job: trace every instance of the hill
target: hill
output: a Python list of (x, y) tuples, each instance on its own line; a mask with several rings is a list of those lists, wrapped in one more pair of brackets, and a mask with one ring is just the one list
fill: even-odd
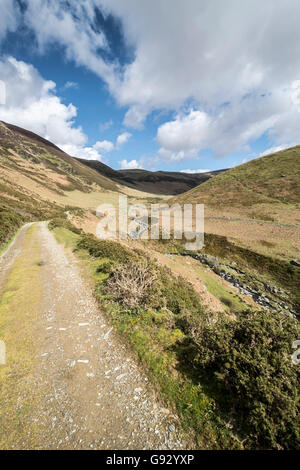
[(236, 167), (223, 173), (201, 185), (176, 198), (177, 202), (203, 203), (213, 207), (229, 207), (227, 206), (239, 207), (243, 206), (247, 207), (259, 204), (297, 204), (300, 200), (300, 145), (292, 148), (262, 157)]
[(211, 178), (227, 170), (220, 170), (196, 174), (192, 174), (177, 172), (173, 172), (159, 171), (153, 172), (141, 169), (114, 170), (108, 166), (98, 161), (91, 161), (79, 159), (80, 162), (87, 166), (96, 170), (100, 174), (105, 176), (122, 185), (125, 185), (137, 190), (160, 195), (176, 195), (187, 191), (205, 182)]
[[(56, 171), (66, 176), (66, 181), (62, 189), (70, 188), (72, 186), (82, 189), (84, 185), (87, 192), (93, 183), (106, 190), (118, 190), (117, 186), (106, 177), (90, 169), (74, 158), (64, 152), (51, 142), (43, 138), (32, 132), (10, 124), (2, 122), (0, 131), (1, 145), (2, 149), (19, 150), (22, 158), (28, 161), (38, 164), (42, 164), (45, 168)], [(9, 157), (12, 158), (13, 152), (9, 152)], [(61, 189), (57, 184), (57, 189)]]
[(294, 258), (299, 258), (300, 236), (300, 146), (291, 148), (256, 159), (229, 170), (185, 193), (170, 199), (168, 203), (201, 203), (205, 205), (205, 232), (214, 235), (227, 237), (233, 243), (261, 254), (287, 260)]
[(0, 121), (0, 172), (1, 176), (0, 189), (0, 244), (5, 243), (20, 225), (27, 221), (36, 220), (44, 220), (62, 214), (70, 209), (87, 208), (95, 210), (98, 204), (111, 194), (117, 195), (122, 189), (119, 185), (73, 158), (48, 141), (29, 131)]
[(129, 170), (117, 171), (100, 162), (76, 159), (64, 152), (54, 144), (32, 132), (14, 125), (0, 121), (0, 218), (1, 222), (0, 245), (7, 241), (17, 228), (25, 222), (33, 220), (45, 220), (51, 217), (81, 210), (86, 222), (79, 222), (86, 230), (94, 232), (97, 223), (97, 219), (94, 213), (98, 205), (104, 203), (117, 203), (119, 194), (126, 194), (134, 200), (142, 200), (163, 194), (168, 195), (173, 195), (189, 189), (213, 176), (216, 172), (196, 175), (189, 175), (181, 173), (163, 172), (150, 172), (143, 170)]

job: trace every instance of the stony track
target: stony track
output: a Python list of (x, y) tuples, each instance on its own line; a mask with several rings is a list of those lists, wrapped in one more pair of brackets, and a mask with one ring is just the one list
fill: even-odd
[[(41, 292), (38, 303), (23, 306), (27, 309), (33, 309), (37, 314), (32, 334), (35, 338), (35, 368), (24, 380), (25, 386), (19, 390), (15, 405), (19, 410), (31, 390), (37, 398), (30, 412), (19, 422), (12, 448), (59, 449), (185, 449), (189, 445), (180, 437), (178, 420), (172, 412), (161, 405), (154, 390), (143, 371), (116, 334), (94, 299), (90, 288), (84, 279), (80, 266), (72, 254), (66, 254), (62, 246), (58, 244), (45, 223), (40, 223), (31, 236), (35, 238), (33, 246), (39, 246), (39, 276)], [(22, 245), (26, 235), (26, 226), (20, 233), (4, 258), (7, 265), (22, 256)], [(2, 280), (2, 287), (5, 288), (7, 273)]]

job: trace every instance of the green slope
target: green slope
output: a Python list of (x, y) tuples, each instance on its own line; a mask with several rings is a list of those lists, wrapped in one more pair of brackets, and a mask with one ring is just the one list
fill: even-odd
[(187, 203), (203, 203), (215, 207), (232, 206), (236, 207), (267, 203), (296, 204), (300, 202), (300, 145), (292, 148), (259, 158), (246, 163), (220, 174), (212, 179), (197, 187), (173, 199), (174, 202)]

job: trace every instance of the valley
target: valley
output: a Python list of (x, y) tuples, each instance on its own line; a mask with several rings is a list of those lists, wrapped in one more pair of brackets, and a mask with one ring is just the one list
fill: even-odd
[(37, 458), (52, 449), (56, 458), (63, 451), (96, 451), (97, 463), (104, 467), (117, 464), (142, 470), (152, 465), (186, 465), (201, 468), (205, 456), (212, 465), (225, 458), (273, 457), (285, 459), (300, 449), (300, 33), (300, 2), (296, 0), (155, 0), (0, 0), (0, 452)]
[[(232, 169), (211, 174), (187, 175), (164, 172), (124, 171), (120, 173), (100, 163), (72, 158), (50, 142), (26, 130), (0, 122), (0, 332), (8, 347), (8, 363), (1, 370), (1, 448), (121, 448), (213, 449), (295, 448), (298, 444), (297, 428), (294, 418), (298, 408), (298, 370), (290, 364), (291, 344), (299, 336), (300, 280), (299, 256), (300, 248), (300, 146), (257, 159)], [(96, 208), (103, 203), (118, 205), (119, 195), (127, 195), (129, 203), (205, 204), (205, 247), (199, 252), (186, 252), (184, 240), (98, 240), (95, 236), (97, 223)], [(264, 392), (271, 377), (277, 380), (268, 393)], [(271, 404), (277, 399), (280, 403), (274, 412)], [(47, 446), (40, 439), (41, 433), (46, 436)], [(282, 421), (289, 431), (282, 434)]]

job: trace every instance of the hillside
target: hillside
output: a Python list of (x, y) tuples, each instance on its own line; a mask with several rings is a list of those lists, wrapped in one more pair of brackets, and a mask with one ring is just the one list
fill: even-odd
[(111, 180), (82, 164), (62, 151), (53, 144), (33, 133), (12, 125), (0, 122), (0, 172), (1, 176), (0, 189), (0, 218), (1, 222), (0, 235), (0, 245), (8, 240), (18, 227), (27, 221), (48, 219), (55, 215), (59, 215), (69, 210), (79, 210), (77, 208), (96, 209), (97, 205), (110, 195), (116, 195), (123, 189)]
[(205, 205), (205, 232), (214, 235), (227, 237), (233, 243), (261, 254), (287, 260), (294, 258), (299, 258), (300, 236), (300, 145), (256, 159), (229, 170), (179, 196), (169, 199), (168, 203), (201, 203)]
[(220, 170), (204, 173), (192, 174), (177, 172), (158, 171), (154, 172), (140, 169), (114, 170), (108, 166), (98, 161), (91, 161), (79, 159), (80, 162), (89, 167), (94, 169), (101, 174), (111, 179), (117, 183), (128, 186), (134, 189), (160, 195), (176, 195), (182, 193), (203, 183), (226, 170)]
[(2, 149), (11, 150), (7, 156), (12, 160), (13, 151), (17, 150), (22, 158), (30, 162), (37, 164), (42, 164), (47, 169), (55, 171), (65, 176), (65, 181), (60, 185), (54, 182), (54, 189), (71, 189), (72, 186), (82, 190), (89, 191), (91, 186), (94, 184), (103, 189), (108, 190), (117, 191), (118, 189), (114, 183), (104, 176), (88, 168), (77, 160), (64, 152), (52, 143), (34, 133), (16, 126), (6, 123), (0, 123), (1, 127), (0, 134)]
[(241, 165), (230, 170), (176, 198), (176, 201), (180, 202), (203, 203), (213, 207), (226, 207), (231, 206), (235, 207), (248, 206), (253, 206), (259, 204), (297, 204), (300, 200), (300, 145), (292, 148), (262, 157)]

